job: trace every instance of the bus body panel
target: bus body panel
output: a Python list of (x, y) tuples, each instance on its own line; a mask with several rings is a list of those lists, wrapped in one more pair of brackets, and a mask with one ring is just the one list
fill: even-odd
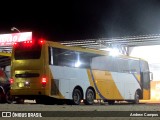
[[(11, 90), (10, 90), (12, 95), (15, 96), (27, 96), (29, 95), (34, 96), (45, 95), (49, 95), (49, 84), (47, 83), (44, 88), (42, 85), (41, 80), (44, 75), (47, 76), (48, 76), (48, 70), (45, 69), (45, 44), (41, 49), (41, 55), (39, 59), (28, 59), (16, 60), (14, 56), (15, 53), (13, 48), (12, 56), (12, 60), (11, 65), (12, 63), (11, 72), (11, 76), (14, 80), (14, 82), (11, 86)], [(28, 83), (28, 84), (25, 83), (29, 82)]]
[[(135, 92), (137, 89), (141, 89), (139, 84), (136, 79), (133, 75), (134, 74), (122, 73), (110, 72), (110, 76), (108, 71), (100, 71), (96, 70), (95, 72), (94, 70), (94, 77), (96, 84), (95, 84), (99, 90), (102, 95), (107, 99), (114, 100), (112, 99), (121, 100), (133, 100), (134, 98)], [(101, 74), (98, 73), (102, 72), (101, 73)]]
[(133, 74), (127, 73), (117, 73), (118, 75), (117, 76), (117, 80), (116, 78), (115, 83), (119, 83), (117, 82), (122, 81), (121, 85), (122, 83), (121, 95), (123, 92), (123, 98), (130, 100), (130, 99), (134, 99), (135, 93), (135, 92), (137, 89), (141, 89), (141, 88), (137, 79)]
[[(65, 67), (54, 66), (50, 66), (51, 72), (52, 70), (52, 75), (54, 76), (54, 80), (59, 82), (58, 87), (60, 92), (66, 100), (67, 99), (72, 99), (72, 93), (75, 87), (78, 86), (82, 87), (83, 91), (83, 94), (85, 94), (86, 90), (89, 86), (96, 87), (99, 92), (99, 94), (102, 94), (103, 95), (105, 99), (112, 100), (114, 99), (119, 100), (133, 100), (134, 98), (135, 92), (137, 89), (141, 89), (139, 84), (133, 74), (123, 73), (119, 73), (104, 71), (94, 70), (94, 79), (96, 83), (97, 84), (89, 84), (91, 83), (89, 79), (93, 80), (89, 76), (86, 69), (73, 68)], [(97, 95), (97, 99), (99, 98)], [(85, 99), (85, 95), (84, 98), (82, 99)]]
[(64, 98), (68, 99), (72, 99), (72, 93), (75, 87), (78, 86), (82, 87), (83, 89), (83, 94), (85, 95), (86, 90), (90, 85), (88, 76), (87, 71), (86, 69), (73, 68), (57, 66), (50, 66), (51, 72), (52, 70), (52, 75), (54, 76), (54, 80), (58, 81), (59, 83), (57, 87), (59, 88), (59, 90), (64, 97)]

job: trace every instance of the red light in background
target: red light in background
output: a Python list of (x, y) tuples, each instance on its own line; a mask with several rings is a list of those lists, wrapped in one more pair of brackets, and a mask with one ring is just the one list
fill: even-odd
[(32, 40), (32, 32), (23, 32), (19, 33), (7, 34), (0, 34), (0, 38), (1, 42), (0, 40), (0, 46), (10, 46), (14, 45), (14, 42), (19, 42), (23, 41)]

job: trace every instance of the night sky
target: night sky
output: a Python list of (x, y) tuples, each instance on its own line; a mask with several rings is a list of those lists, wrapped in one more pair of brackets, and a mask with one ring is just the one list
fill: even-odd
[(10, 6), (6, 6), (6, 4), (1, 4), (0, 13), (1, 17), (0, 18), (0, 34), (9, 33), (13, 32), (9, 29), (14, 26), (23, 32), (31, 31), (40, 37), (43, 37), (49, 40), (67, 40), (92, 39), (105, 38), (141, 35), (156, 34), (160, 34), (160, 0), (65, 0), (63, 1), (59, 0), (55, 0), (48, 2), (41, 0), (44, 2), (37, 1), (36, 3), (27, 1), (24, 1), (20, 3), (10, 3)]

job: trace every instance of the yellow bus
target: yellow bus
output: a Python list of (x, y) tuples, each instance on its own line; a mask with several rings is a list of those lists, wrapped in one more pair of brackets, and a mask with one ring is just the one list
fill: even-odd
[(27, 41), (16, 43), (13, 48), (11, 60), (11, 93), (15, 98), (23, 100), (26, 99), (35, 99), (37, 103), (49, 103), (49, 102), (61, 104), (65, 102), (68, 104), (72, 104), (79, 105), (82, 100), (85, 104), (90, 105), (94, 104), (94, 100), (103, 100), (109, 104), (114, 104), (115, 101), (127, 101), (135, 103), (139, 103), (139, 99), (146, 100), (150, 99), (150, 77), (148, 63), (144, 60), (123, 55), (116, 56), (114, 57), (109, 54), (109, 52), (105, 51), (83, 48), (77, 47), (73, 47), (65, 46), (59, 43), (50, 41), (45, 41), (41, 40), (39, 41)]

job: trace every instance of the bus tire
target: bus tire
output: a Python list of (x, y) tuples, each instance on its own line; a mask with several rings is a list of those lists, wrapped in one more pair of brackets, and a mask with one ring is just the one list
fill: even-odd
[(94, 103), (95, 94), (94, 91), (91, 89), (87, 89), (86, 94), (86, 99), (84, 100), (84, 104), (89, 105), (95, 104)]
[(72, 95), (72, 103), (75, 105), (79, 105), (81, 103), (82, 95), (81, 91), (79, 89), (75, 88)]
[(108, 100), (108, 104), (110, 105), (114, 105), (115, 101), (116, 100)]
[(137, 90), (135, 93), (133, 104), (134, 103), (135, 104), (139, 104), (139, 95)]

